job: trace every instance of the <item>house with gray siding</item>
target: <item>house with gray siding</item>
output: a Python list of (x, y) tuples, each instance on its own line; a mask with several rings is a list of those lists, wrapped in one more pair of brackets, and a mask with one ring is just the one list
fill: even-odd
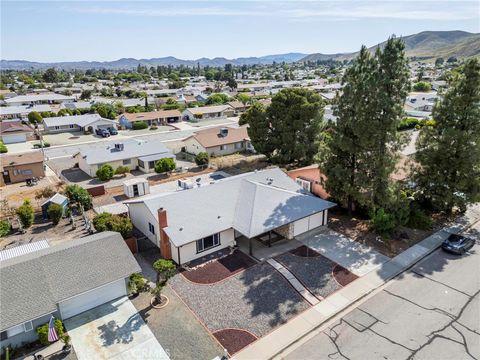
[(55, 318), (64, 320), (112, 300), (127, 295), (127, 284), (130, 274), (142, 271), (120, 234), (112, 232), (104, 232), (86, 237), (65, 242), (59, 245), (48, 247), (41, 247), (35, 251), (26, 251), (0, 261), (0, 290), (1, 294), (0, 309), (0, 349), (9, 345), (15, 347), (35, 341), (37, 337), (35, 330), (37, 326), (47, 323), (53, 314)]

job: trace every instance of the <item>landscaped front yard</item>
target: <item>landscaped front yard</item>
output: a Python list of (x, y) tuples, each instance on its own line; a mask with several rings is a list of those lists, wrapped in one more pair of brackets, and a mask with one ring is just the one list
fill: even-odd
[[(211, 267), (205, 270), (200, 267), (185, 276), (181, 273), (176, 275), (170, 282), (172, 288), (196, 315), (204, 325), (222, 345), (232, 354), (240, 350), (248, 344), (265, 335), (278, 326), (285, 323), (294, 316), (309, 308), (309, 304), (305, 300), (288, 282), (283, 276), (267, 263), (248, 265), (242, 260), (235, 260), (235, 253), (228, 260), (223, 259), (223, 265), (217, 260), (212, 263), (206, 264)], [(221, 271), (224, 275), (217, 277), (216, 282), (212, 283), (214, 275), (208, 274), (215, 269)], [(239, 267), (248, 267), (244, 270), (238, 270)], [(204, 276), (193, 274), (197, 271)], [(240, 257), (247, 256), (241, 253)], [(230, 271), (226, 270), (229, 266)]]
[(277, 256), (275, 259), (285, 267), (311, 292), (318, 298), (323, 299), (358, 278), (346, 269), (315, 251), (305, 246), (302, 246), (298, 248)]

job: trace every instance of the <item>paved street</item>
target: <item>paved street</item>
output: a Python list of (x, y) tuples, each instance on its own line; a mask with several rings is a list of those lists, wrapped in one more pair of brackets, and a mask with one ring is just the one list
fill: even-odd
[(432, 360), (457, 359), (480, 359), (480, 241), (480, 224), (478, 223), (469, 231), (469, 235), (477, 239), (477, 244), (467, 255), (460, 257), (438, 250), (426, 258), (409, 271), (403, 274), (375, 295), (341, 318), (306, 341), (295, 344), (289, 349), (285, 350), (281, 359), (426, 359)]

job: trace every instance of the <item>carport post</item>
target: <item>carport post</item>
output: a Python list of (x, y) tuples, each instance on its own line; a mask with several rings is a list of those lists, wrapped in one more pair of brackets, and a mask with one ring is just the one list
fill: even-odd
[(253, 256), (252, 245), (252, 240), (253, 239), (249, 238), (249, 255), (252, 256)]
[(268, 243), (268, 247), (271, 247), (271, 229), (269, 232)]

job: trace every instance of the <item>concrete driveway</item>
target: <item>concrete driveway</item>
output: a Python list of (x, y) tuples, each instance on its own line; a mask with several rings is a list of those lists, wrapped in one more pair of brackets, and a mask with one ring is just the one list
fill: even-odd
[(126, 360), (131, 359), (143, 359), (168, 360), (168, 356), (140, 315), (128, 298), (124, 297), (105, 304), (66, 320), (65, 326), (70, 336), (77, 356), (79, 360), (104, 359)]
[(340, 265), (359, 277), (377, 268), (382, 264), (390, 259), (374, 250), (355, 241), (345, 236), (327, 228), (318, 228), (296, 237), (300, 242)]

